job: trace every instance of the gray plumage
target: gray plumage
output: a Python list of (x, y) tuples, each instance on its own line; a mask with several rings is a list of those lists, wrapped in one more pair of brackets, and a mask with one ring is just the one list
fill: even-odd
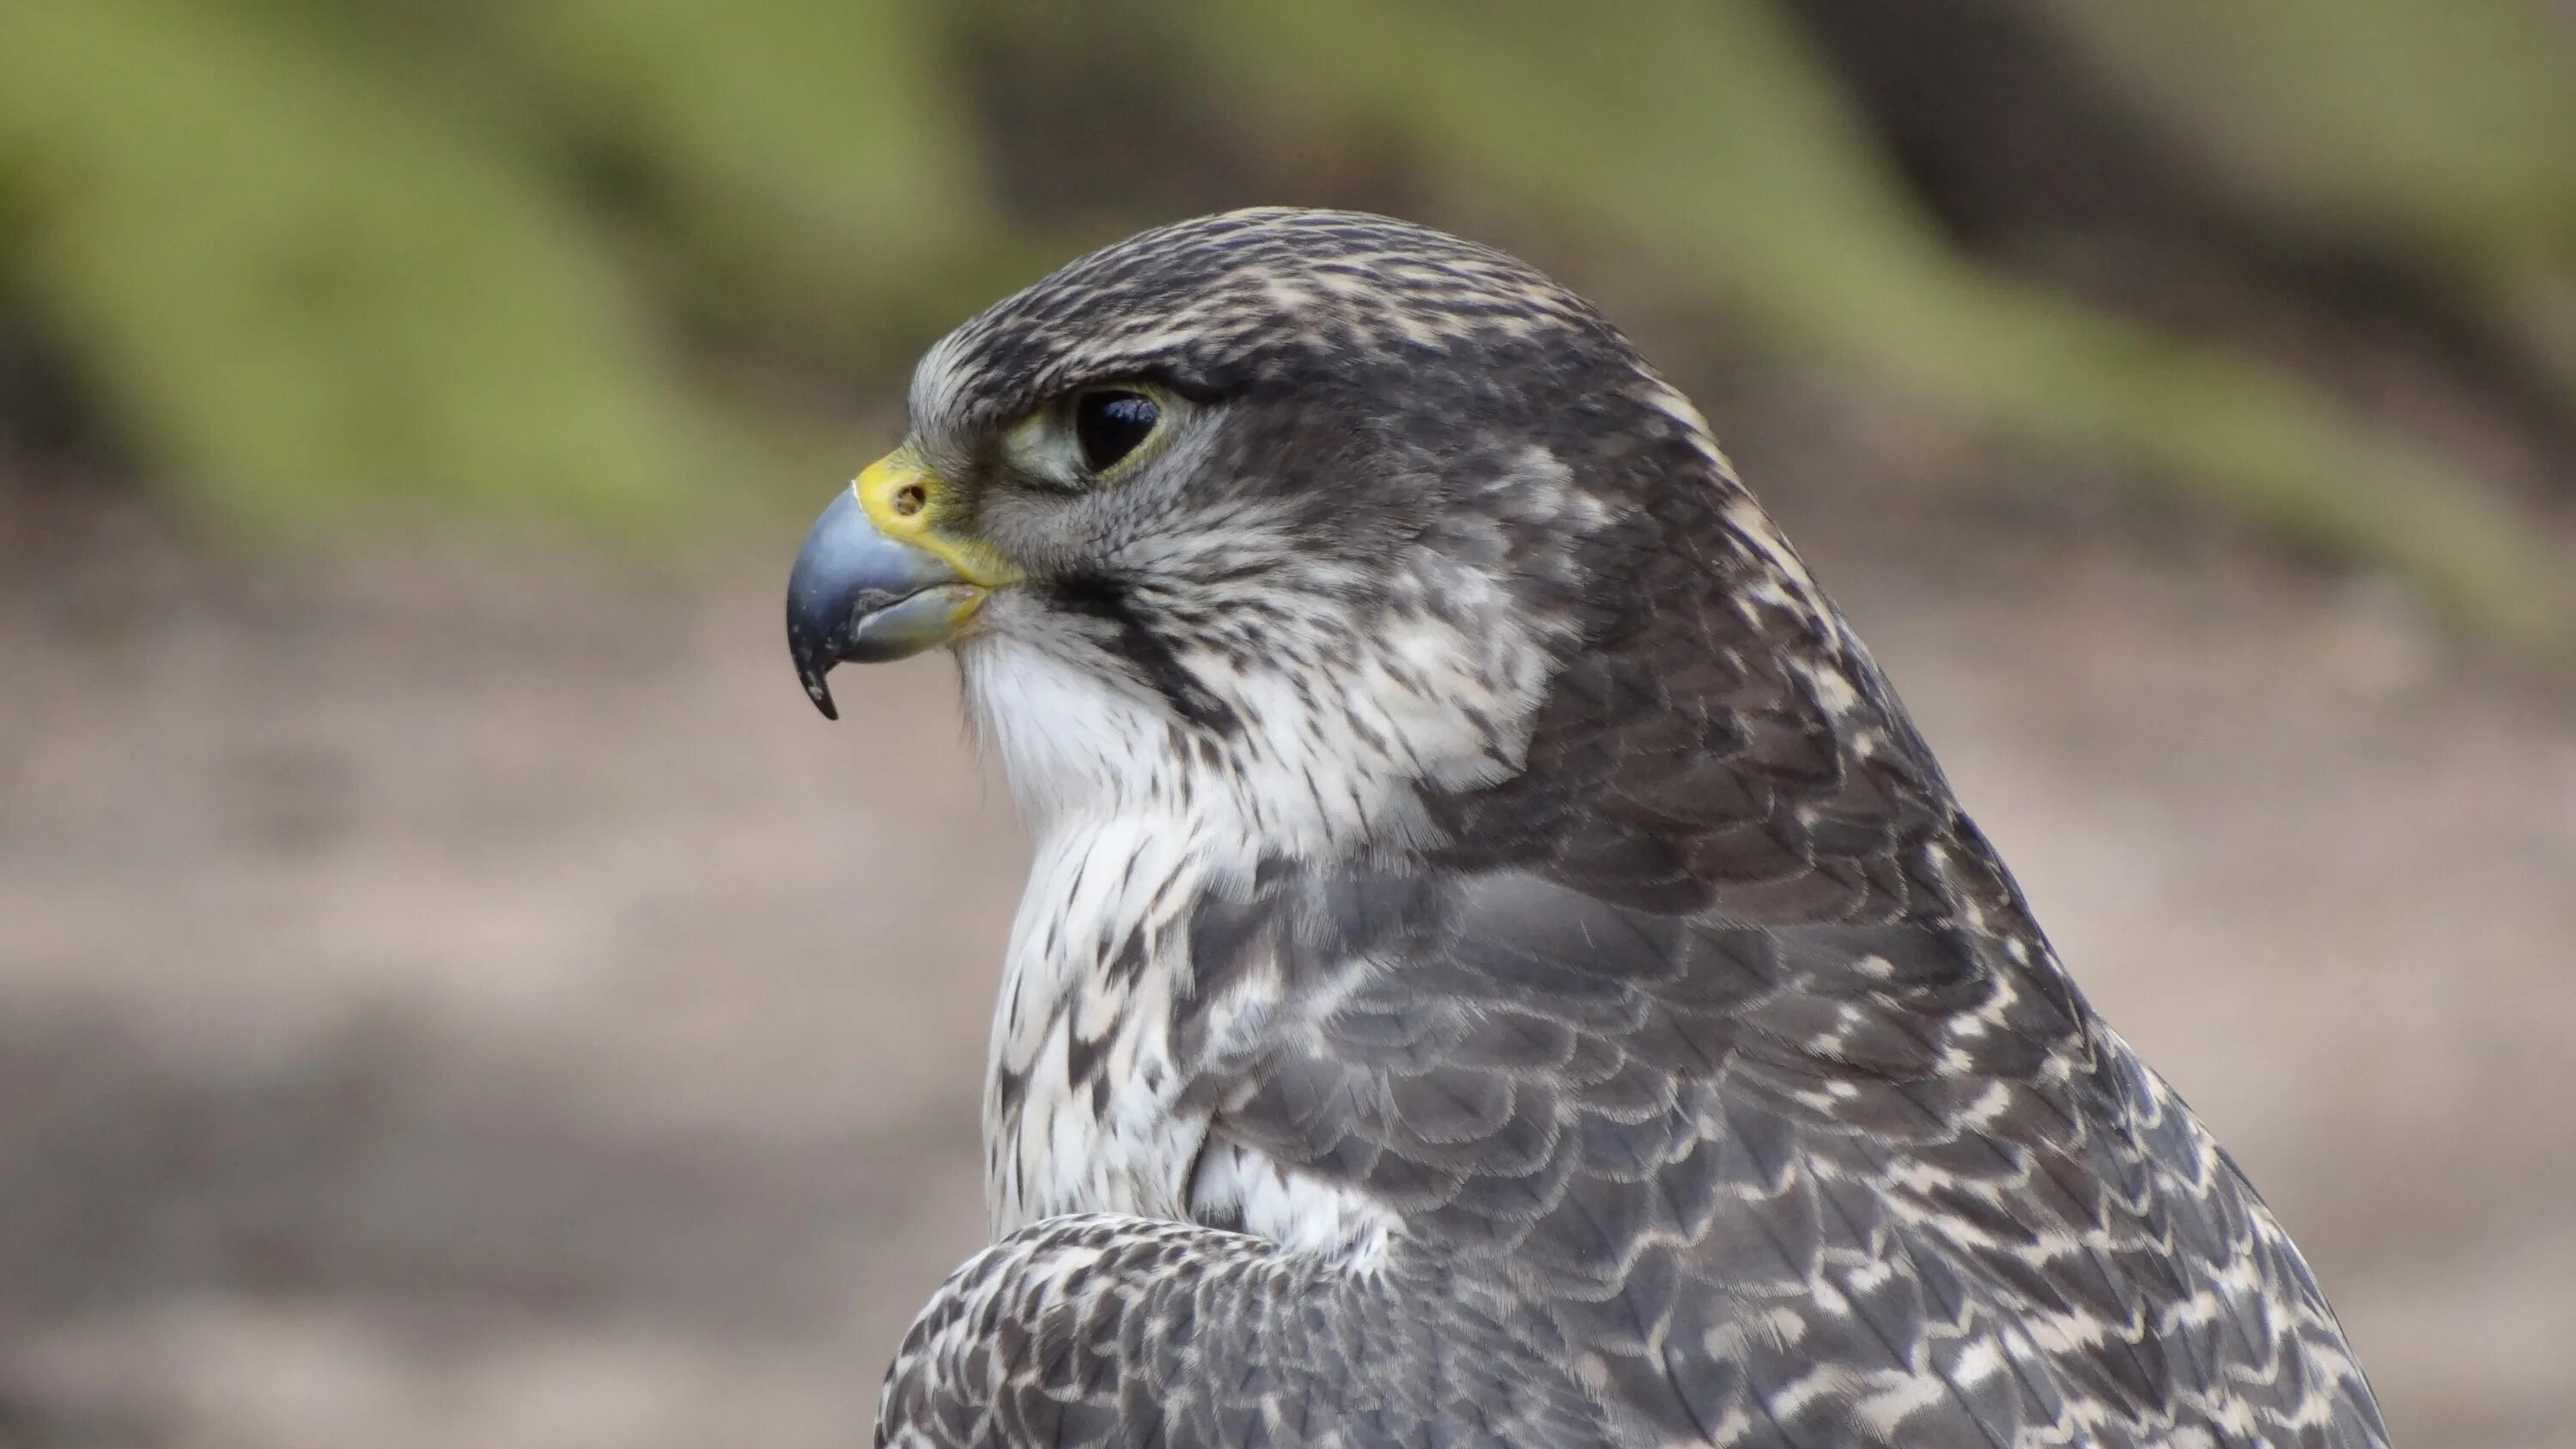
[[(885, 1388), (878, 1439), (891, 1446), (1614, 1445), (2382, 1444), (2386, 1436), (2361, 1372), (2298, 1253), (2210, 1134), (2085, 1003), (1858, 640), (1733, 476), (1696, 412), (1591, 308), (1508, 257), (1406, 223), (1278, 209), (1204, 219), (1145, 234), (1076, 263), (961, 327), (916, 374), (909, 449), (940, 484), (941, 527), (1012, 565), (956, 646), (976, 723), (1002, 759), (1040, 838), (996, 1021), (986, 1143), (998, 1241), (944, 1286), (905, 1341)], [(1158, 429), (1132, 459), (1091, 468), (1064, 409), (1100, 386), (1157, 400)]]

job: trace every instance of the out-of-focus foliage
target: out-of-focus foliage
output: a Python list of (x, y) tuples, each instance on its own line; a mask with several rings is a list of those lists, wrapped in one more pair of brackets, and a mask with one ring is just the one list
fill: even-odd
[[(926, 336), (1072, 247), (1169, 214), (1162, 201), (1338, 200), (1313, 157), (1371, 158), (1367, 185), (1566, 239), (1777, 352), (1877, 379), (1999, 428), (2069, 441), (2283, 534), (2396, 571), (2465, 623), (2530, 636), (2565, 628), (2553, 554), (2500, 492), (2259, 352), (2164, 326), (1963, 248), (1812, 34), (1820, 0), (1656, 0), (1572, 9), (1544, 0), (1288, 0), (1244, 6), (1129, 0), (1066, 8), (1027, 0), (547, 0), (371, 0), (30, 0), (0, 7), (0, 308), (65, 360), (116, 438), (217, 513), (277, 525), (405, 496), (523, 514), (650, 526), (740, 489), (726, 474), (811, 432), (739, 368), (853, 396), (886, 392)], [(2247, 222), (2363, 248), (2473, 325), (2576, 433), (2576, 36), (2536, 0), (2305, 0), (2112, 7), (1978, 0), (1957, 23), (2024, 11)], [(1078, 91), (1043, 122), (1013, 102), (1049, 89)], [(1219, 154), (1229, 174), (1137, 179)]]
[(1002, 284), (980, 261), (999, 245), (1006, 224), (991, 204), (970, 109), (948, 61), (934, 9), (880, 0), (740, 0), (717, 6), (695, 0), (476, 0), (481, 38), (566, 147), (635, 185), (639, 223), (659, 231), (680, 257), (683, 304), (743, 327), (793, 331), (840, 354), (884, 365), (887, 347), (908, 348), (921, 328), (943, 324), (968, 289)]
[(374, 492), (412, 491), (500, 509), (533, 506), (604, 519), (663, 509), (682, 493), (693, 448), (690, 401), (662, 367), (635, 298), (582, 216), (531, 157), (393, 64), (312, 35), (280, 16), (153, 0), (0, 8), (0, 136), (11, 296), (71, 359), (116, 425), (172, 479), (219, 505), (281, 524)]
[(2398, 254), (2481, 306), (2500, 335), (2546, 370), (2564, 402), (2576, 403), (2576, 26), (2576, 11), (2513, 0), (2267, 0), (2260, 5), (2190, 0), (2161, 6), (2080, 5), (2048, 7), (2046, 14), (2082, 42), (2245, 205), (2285, 225), (2348, 236)]

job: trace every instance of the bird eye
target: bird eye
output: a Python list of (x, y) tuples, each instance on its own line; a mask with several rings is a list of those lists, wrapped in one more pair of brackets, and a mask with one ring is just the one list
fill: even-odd
[(1131, 454), (1150, 437), (1161, 420), (1162, 410), (1152, 398), (1134, 391), (1104, 389), (1080, 394), (1073, 406), (1073, 435), (1084, 467), (1095, 475), (1106, 471)]

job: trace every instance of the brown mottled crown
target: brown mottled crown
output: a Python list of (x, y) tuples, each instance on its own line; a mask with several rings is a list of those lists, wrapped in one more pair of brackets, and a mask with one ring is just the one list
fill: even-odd
[(1080, 259), (969, 320), (925, 358), (911, 393), (915, 415), (970, 426), (1006, 418), (1067, 387), (1108, 378), (1156, 379), (1187, 395), (1221, 395), (1256, 387), (1400, 366), (1506, 379), (1516, 367), (1556, 368), (1583, 359), (1634, 367), (1636, 357), (1623, 338), (1587, 303), (1509, 255), (1422, 226), (1363, 213), (1264, 207), (1199, 218), (1147, 231)]

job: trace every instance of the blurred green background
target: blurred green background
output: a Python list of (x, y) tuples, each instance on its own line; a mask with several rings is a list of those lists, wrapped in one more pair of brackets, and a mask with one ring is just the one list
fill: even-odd
[[(876, 399), (924, 339), (1048, 261), (1173, 213), (1259, 199), (1380, 204), (1517, 241), (1621, 299), (1680, 309), (1759, 354), (1847, 371), (2004, 430), (2072, 445), (2286, 538), (2394, 571), (2459, 622), (2521, 638), (2564, 634), (2563, 553), (2535, 546), (2526, 513), (2563, 510), (2576, 417), (2576, 84), (2566, 15), (2537, 0), (2186, 0), (2150, 7), (1976, 2), (1954, 14), (1880, 0), (1644, 1), (1573, 15), (1556, 3), (1219, 5), (620, 0), (23, 0), (0, 13), (0, 324), (42, 387), (21, 426), (121, 461), (228, 524), (298, 533), (387, 502), (647, 534), (736, 506), (831, 445), (852, 399)], [(2505, 460), (2444, 446), (2452, 411), (2472, 412)], [(2410, 364), (2428, 371), (2417, 417), (2372, 390)]]
[(1597, 299), (1693, 395), (1887, 664), (2090, 993), (2211, 1118), (2318, 1261), (2406, 1440), (2576, 1446), (2576, 887), (2576, 7), (2563, 0), (1648, 0), (1574, 7), (1531, 0), (1099, 0), (0, 0), (0, 1445), (846, 1444), (863, 1434), (878, 1367), (926, 1290), (977, 1242), (975, 1066), (1021, 859), (935, 660), (883, 670), (837, 732), (811, 719), (777, 639), (778, 589), (804, 519), (895, 436), (910, 361), (958, 319), (1083, 250), (1180, 215), (1279, 201), (1393, 211), (1504, 245)]

